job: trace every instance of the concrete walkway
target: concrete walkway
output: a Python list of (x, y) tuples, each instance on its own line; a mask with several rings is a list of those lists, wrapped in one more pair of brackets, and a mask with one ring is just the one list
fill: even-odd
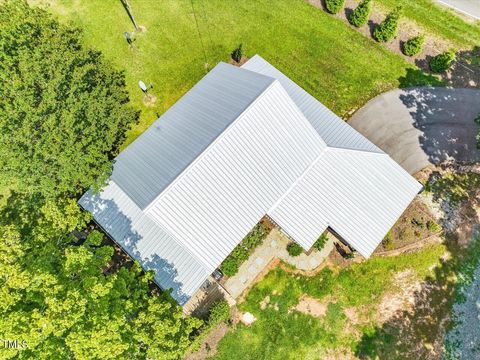
[(296, 257), (291, 257), (288, 253), (286, 249), (291, 240), (275, 227), (268, 235), (260, 246), (257, 247), (248, 260), (241, 265), (237, 274), (227, 280), (223, 286), (234, 299), (237, 299), (246, 289), (252, 285), (255, 279), (274, 258), (278, 258), (302, 270), (312, 270), (318, 267), (326, 258), (330, 253), (334, 247), (334, 237), (329, 234), (329, 239), (321, 251), (313, 250), (308, 255), (304, 253)]
[(476, 147), (476, 135), (479, 127), (472, 121), (480, 112), (480, 90), (474, 89), (430, 88), (409, 88), (411, 89), (395, 90), (383, 94), (371, 100), (361, 109), (354, 114), (349, 123), (353, 127), (386, 152), (405, 169), (410, 173), (414, 174), (430, 164), (436, 164), (449, 160), (470, 163), (480, 161), (480, 152)]

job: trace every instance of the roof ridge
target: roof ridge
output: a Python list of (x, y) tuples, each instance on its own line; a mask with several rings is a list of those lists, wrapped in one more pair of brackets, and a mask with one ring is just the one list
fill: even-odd
[(385, 155), (389, 156), (389, 155), (379, 148), (382, 151), (377, 151), (362, 149), (345, 147), (337, 146), (333, 146), (327, 145), (328, 148), (336, 150), (342, 150), (356, 152), (367, 153), (372, 154)]
[(200, 154), (170, 182), (170, 184), (149, 203), (142, 211), (147, 214), (149, 211), (159, 199), (161, 197), (168, 192), (200, 159), (204, 157), (207, 152), (231, 130), (239, 121), (248, 110), (252, 108), (255, 103), (264, 96), (267, 91), (270, 90), (275, 83), (279, 83), (278, 80), (272, 78), (273, 81), (262, 91), (263, 92), (249, 104), (232, 123), (227, 126)]

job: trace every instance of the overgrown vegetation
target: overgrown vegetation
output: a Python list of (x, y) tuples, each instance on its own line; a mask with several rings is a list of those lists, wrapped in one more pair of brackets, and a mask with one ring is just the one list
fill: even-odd
[(325, 5), (327, 9), (331, 14), (335, 14), (342, 10), (344, 8), (344, 4), (345, 0), (325, 0)]
[(18, 349), (3, 349), (1, 358), (42, 359), (94, 359), (149, 358), (177, 359), (182, 356), (190, 341), (192, 330), (201, 326), (201, 321), (193, 318), (183, 318), (181, 309), (166, 292), (160, 292), (153, 284), (153, 274), (143, 272), (137, 263), (117, 269), (112, 266), (113, 247), (105, 244), (102, 233), (85, 228), (91, 217), (80, 210), (76, 202), (78, 195), (92, 185), (101, 183), (110, 172), (112, 158), (117, 152), (126, 130), (137, 118), (129, 103), (123, 74), (113, 69), (100, 54), (84, 46), (81, 31), (59, 23), (43, 10), (30, 8), (25, 1), (9, 0), (0, 2), (0, 93), (0, 193), (7, 194), (0, 208), (0, 286), (2, 290), (0, 305), (0, 338), (25, 340), (29, 347)]
[(442, 73), (448, 70), (453, 62), (455, 60), (456, 56), (455, 52), (452, 50), (450, 50), (435, 56), (433, 57), (432, 57), (429, 63), (429, 66), (432, 72), (438, 73)]
[(303, 253), (303, 249), (301, 246), (294, 242), (292, 242), (287, 245), (287, 251), (290, 256), (295, 257), (300, 255)]
[(255, 248), (262, 243), (264, 239), (268, 234), (271, 229), (266, 223), (260, 221), (252, 230), (235, 248), (230, 254), (223, 262), (220, 267), (223, 273), (228, 276), (232, 276), (236, 274), (241, 264), (246, 261)]
[(348, 19), (351, 24), (357, 27), (365, 26), (364, 25), (368, 23), (369, 18), (372, 8), (372, 0), (362, 0), (359, 4), (352, 12), (349, 16)]
[(436, 200), (437, 199), (447, 199), (451, 204), (455, 205), (463, 201), (470, 199), (471, 194), (471, 190), (480, 188), (480, 174), (472, 173), (457, 173), (449, 170), (440, 176), (435, 177), (425, 185), (425, 190), (433, 193)]
[(380, 42), (387, 42), (392, 40), (397, 36), (398, 26), (402, 10), (402, 6), (397, 6), (393, 11), (388, 14), (384, 21), (375, 27), (373, 34), (374, 39)]
[[(251, 312), (258, 320), (250, 327), (238, 325), (235, 330), (229, 332), (219, 344), (218, 352), (214, 359), (246, 358), (255, 359), (289, 359), (322, 358), (328, 353), (342, 354), (356, 348), (358, 341), (355, 332), (362, 332), (376, 324), (375, 311), (387, 292), (396, 289), (395, 274), (409, 269), (415, 279), (421, 279), (432, 273), (431, 266), (439, 264), (439, 258), (446, 249), (440, 245), (435, 245), (415, 253), (406, 254), (393, 258), (372, 258), (367, 262), (356, 264), (337, 272), (329, 268), (324, 269), (314, 276), (310, 277), (285, 272), (279, 267), (271, 272), (249, 292), (245, 302), (239, 305), (241, 311)], [(293, 309), (303, 294), (312, 297), (327, 307), (325, 315), (321, 317), (314, 317)], [(346, 315), (348, 310), (355, 313), (358, 319), (354, 324)], [(261, 303), (268, 296), (270, 300), (267, 307), (262, 309)]]
[(419, 35), (408, 40), (403, 44), (402, 49), (403, 53), (408, 56), (414, 56), (418, 54), (422, 51), (422, 49), (425, 39), (424, 35)]

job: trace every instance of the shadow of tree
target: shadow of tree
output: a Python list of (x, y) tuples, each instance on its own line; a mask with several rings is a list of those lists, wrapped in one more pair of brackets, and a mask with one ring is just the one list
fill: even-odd
[[(443, 73), (436, 75), (446, 84), (458, 88), (480, 88), (480, 46), (475, 46), (473, 49), (460, 51), (456, 53), (456, 59), (449, 70)], [(416, 59), (415, 64), (421, 69), (430, 74), (430, 69), (429, 64), (433, 56), (428, 55), (425, 57)]]
[[(451, 309), (456, 298), (457, 287), (455, 277), (463, 262), (471, 249), (459, 248), (453, 239), (449, 239), (446, 243), (451, 255), (448, 259), (442, 261), (441, 265), (434, 269), (434, 275), (425, 279), (420, 290), (416, 291), (414, 295), (414, 305), (412, 310), (405, 310), (398, 313), (382, 325), (364, 333), (355, 352), (360, 359), (439, 359), (442, 353), (444, 332), (449, 323)], [(474, 245), (477, 252), (479, 247), (477, 241)]]
[(178, 272), (174, 264), (170, 262), (156, 253), (146, 255), (140, 250), (139, 245), (143, 239), (142, 235), (135, 231), (132, 223), (132, 219), (122, 211), (114, 200), (101, 198), (99, 194), (95, 194), (90, 190), (82, 199), (82, 207), (94, 215), (95, 221), (100, 228), (108, 235), (110, 239), (120, 247), (133, 259), (139, 262), (139, 263), (145, 271), (153, 270), (155, 282), (162, 290), (169, 292), (174, 299), (181, 305), (185, 304), (189, 300), (190, 296), (183, 292), (183, 284), (177, 280)]
[(409, 110), (413, 122), (413, 126), (422, 132), (419, 139), (420, 144), (432, 164), (437, 164), (449, 160), (454, 160), (458, 162), (470, 163), (480, 161), (480, 151), (476, 146), (476, 134), (479, 126), (474, 122), (474, 118), (480, 113), (480, 90), (468, 89), (436, 89), (424, 88), (407, 89), (400, 95), (400, 99)]

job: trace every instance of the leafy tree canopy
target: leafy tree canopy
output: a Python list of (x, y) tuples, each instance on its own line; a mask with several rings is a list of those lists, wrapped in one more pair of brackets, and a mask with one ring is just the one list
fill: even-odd
[(115, 70), (104, 61), (100, 53), (86, 48), (82, 44), (80, 31), (60, 24), (43, 9), (29, 7), (26, 2), (18, 0), (7, 0), (0, 5), (0, 111), (0, 185), (14, 184), (20, 192), (39, 193), (46, 197), (57, 197), (61, 194), (77, 192), (107, 178), (111, 168), (112, 150), (122, 141), (125, 131), (138, 115), (128, 104), (128, 98), (122, 73)]

